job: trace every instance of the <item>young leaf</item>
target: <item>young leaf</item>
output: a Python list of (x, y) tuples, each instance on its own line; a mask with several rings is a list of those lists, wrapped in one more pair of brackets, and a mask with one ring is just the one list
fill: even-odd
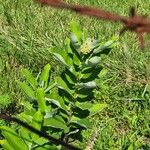
[(66, 125), (63, 119), (59, 116), (55, 116), (55, 117), (44, 119), (44, 126), (50, 126), (56, 128), (62, 129), (66, 132), (70, 131), (69, 130), (69, 129)]
[(75, 21), (71, 21), (70, 23), (70, 27), (71, 31), (72, 32), (76, 35), (78, 40), (79, 40), (80, 43), (82, 39), (82, 31), (80, 25), (76, 22)]
[(44, 83), (44, 87), (45, 89), (48, 85), (48, 82), (49, 80), (51, 67), (50, 64), (47, 64), (42, 71), (40, 78), (40, 82), (43, 83)]
[(44, 89), (42, 88), (38, 88), (37, 90), (36, 97), (37, 95), (38, 106), (39, 110), (44, 114), (45, 114), (46, 108), (45, 94)]
[(27, 80), (31, 85), (33, 88), (34, 89), (36, 89), (37, 84), (38, 84), (36, 80), (33, 76), (31, 72), (27, 69), (22, 69), (21, 73), (24, 75)]
[(68, 38), (67, 37), (65, 41), (66, 49), (68, 54), (73, 54), (72, 51), (71, 47), (70, 46), (70, 39)]
[(73, 123), (75, 123), (85, 128), (91, 128), (92, 127), (92, 123), (88, 120), (90, 119), (81, 119), (77, 117), (74, 116), (72, 117), (70, 122)]
[(14, 148), (12, 149), (19, 150), (28, 150), (28, 146), (24, 143), (23, 139), (19, 137), (19, 136), (15, 131), (8, 127), (4, 126), (0, 126), (0, 130), (2, 131), (2, 135), (3, 135), (10, 145), (12, 147)]

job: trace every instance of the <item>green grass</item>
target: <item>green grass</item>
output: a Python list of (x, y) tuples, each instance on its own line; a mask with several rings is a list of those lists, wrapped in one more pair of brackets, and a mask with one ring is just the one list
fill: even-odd
[[(89, 132), (91, 133), (85, 133), (86, 140), (95, 130), (95, 128), (99, 128), (99, 134), (96, 138), (94, 149), (97, 150), (127, 150), (150, 149), (150, 137), (149, 139), (150, 130), (149, 126), (150, 122), (149, 114), (150, 116), (150, 84), (150, 50), (149, 36), (146, 36), (146, 44), (145, 51), (141, 51), (139, 48), (139, 44), (135, 34), (128, 32), (120, 37), (118, 46), (111, 52), (105, 63), (105, 66), (108, 71), (107, 75), (103, 77), (100, 83), (101, 87), (100, 93), (98, 93), (99, 101), (102, 102), (104, 101), (108, 103), (109, 107), (102, 113), (96, 116), (97, 122), (94, 129)], [(119, 33), (122, 25), (118, 23), (113, 23), (78, 15), (69, 11), (52, 9), (52, 8), (41, 7), (30, 0), (0, 0), (0, 73), (0, 94), (8, 93), (13, 100), (19, 101), (21, 97), (20, 92), (14, 81), (20, 78), (19, 71), (23, 66), (30, 68), (35, 73), (38, 71), (48, 62), (52, 64), (54, 72), (57, 72), (56, 63), (52, 58), (48, 50), (48, 49), (56, 46), (63, 50), (64, 40), (68, 35), (68, 25), (71, 20), (74, 20), (78, 22), (88, 31), (91, 36), (93, 36), (95, 32), (99, 33), (100, 37), (106, 40)], [(107, 0), (75, 0), (70, 2), (92, 5), (118, 14), (128, 16), (130, 6), (136, 6), (138, 13), (146, 14), (150, 14), (150, 4), (148, 0), (143, 1), (139, 0), (134, 1), (128, 0), (111, 0), (113, 1)], [(85, 141), (83, 145), (87, 145)]]

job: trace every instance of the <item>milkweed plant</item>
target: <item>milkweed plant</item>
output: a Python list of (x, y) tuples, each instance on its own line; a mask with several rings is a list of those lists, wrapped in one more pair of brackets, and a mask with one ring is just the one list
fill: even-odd
[[(17, 81), (17, 83), (24, 93), (25, 93), (26, 97), (22, 102), (24, 108), (22, 113), (15, 116), (18, 118), (26, 122), (42, 132), (45, 132), (56, 138), (61, 140), (66, 143), (70, 143), (78, 140), (82, 142), (83, 137), (82, 135), (82, 131), (91, 128), (92, 126), (90, 119), (92, 116), (98, 113), (108, 106), (106, 103), (100, 103), (95, 101), (95, 91), (101, 90), (97, 83), (97, 80), (100, 80), (100, 76), (103, 69), (102, 64), (102, 56), (107, 55), (111, 49), (115, 46), (116, 38), (114, 38), (106, 42), (102, 42), (97, 38), (91, 38), (85, 35), (79, 25), (75, 22), (71, 22), (70, 25), (71, 30), (70, 37), (65, 40), (65, 46), (63, 50), (57, 48), (49, 49), (49, 51), (53, 56), (60, 64), (59, 67), (63, 66), (64, 68), (58, 76), (53, 77), (52, 75), (51, 68), (54, 67), (49, 64), (46, 65), (38, 76), (34, 77), (31, 72), (27, 69), (22, 69), (22, 74), (26, 79), (23, 81)], [(45, 148), (52, 149), (63, 149), (62, 145), (56, 146), (45, 139), (20, 126), (11, 125), (12, 127), (5, 126), (1, 126), (0, 129), (4, 138), (5, 139), (0, 140), (0, 143), (5, 150), (10, 149), (20, 150), (20, 149), (24, 150)]]

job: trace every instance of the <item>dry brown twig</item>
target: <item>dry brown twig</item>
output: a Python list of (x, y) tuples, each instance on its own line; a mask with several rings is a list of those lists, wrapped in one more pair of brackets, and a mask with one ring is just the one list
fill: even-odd
[(148, 17), (146, 16), (136, 14), (135, 9), (133, 8), (131, 8), (130, 13), (130, 17), (122, 16), (96, 8), (87, 6), (83, 6), (74, 4), (70, 4), (66, 3), (61, 0), (33, 0), (43, 5), (49, 6), (62, 9), (68, 9), (76, 12), (80, 14), (89, 16), (94, 17), (98, 19), (102, 19), (107, 20), (113, 22), (119, 22), (123, 23), (124, 27), (120, 30), (120, 35), (126, 31), (128, 30), (136, 33), (139, 39), (140, 43), (140, 46), (143, 50), (144, 46), (144, 34), (146, 33), (150, 33), (150, 21)]
[(13, 122), (18, 124), (23, 127), (27, 129), (40, 136), (41, 137), (42, 137), (48, 140), (54, 144), (57, 145), (61, 145), (67, 149), (65, 150), (82, 150), (79, 148), (74, 146), (64, 142), (64, 141), (57, 139), (49, 135), (45, 132), (40, 131), (29, 125), (28, 123), (24, 122), (17, 118), (9, 115), (3, 114), (0, 113), (0, 119), (2, 119), (9, 122)]

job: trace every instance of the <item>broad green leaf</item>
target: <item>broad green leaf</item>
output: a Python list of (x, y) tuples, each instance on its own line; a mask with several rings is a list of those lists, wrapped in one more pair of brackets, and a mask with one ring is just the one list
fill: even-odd
[(69, 52), (68, 54), (66, 50), (62, 50), (55, 48), (51, 49), (50, 51), (53, 55), (56, 60), (57, 60), (62, 64), (69, 68), (73, 65), (73, 61), (69, 54)]
[(48, 85), (48, 82), (49, 80), (51, 67), (50, 64), (47, 64), (43, 69), (41, 73), (40, 80), (41, 83), (45, 85), (43, 85), (45, 89)]
[(81, 78), (85, 79), (81, 81), (85, 82), (90, 81), (96, 81), (94, 80), (98, 78), (98, 74), (99, 74), (102, 68), (101, 66), (96, 66), (98, 67), (87, 67), (83, 68), (82, 75), (83, 77)]
[(19, 137), (19, 136), (15, 131), (8, 127), (4, 126), (0, 126), (0, 130), (2, 131), (2, 134), (11, 146), (12, 147), (16, 150), (28, 150), (28, 146), (24, 143), (23, 139)]
[[(35, 129), (40, 130), (41, 128), (42, 123), (43, 119), (43, 116), (40, 111), (37, 111), (34, 115), (32, 120), (31, 127), (32, 125)], [(33, 141), (37, 140), (39, 137), (40, 136), (34, 133), (29, 134), (31, 135)]]
[(85, 128), (91, 128), (92, 127), (92, 123), (88, 120), (90, 119), (81, 119), (77, 117), (73, 116), (70, 121), (71, 123), (75, 123)]
[(52, 103), (61, 108), (62, 108), (58, 100), (50, 98), (46, 98), (46, 100)]
[(70, 36), (71, 43), (75, 50), (79, 53), (78, 50), (80, 48), (80, 44), (78, 40), (76, 35), (73, 33), (71, 33)]
[(5, 95), (0, 95), (0, 106), (6, 106), (11, 103), (11, 102), (10, 98), (8, 94), (3, 94)]
[(3, 148), (5, 150), (16, 150), (6, 141), (8, 140), (0, 140), (0, 144)]
[(87, 119), (80, 119), (82, 120), (78, 120), (77, 123), (78, 124), (81, 126), (85, 127), (86, 128), (92, 128), (92, 123)]
[(72, 94), (74, 92), (70, 90), (67, 85), (61, 77), (57, 77), (55, 78), (59, 88), (60, 88), (66, 91), (70, 94)]
[(81, 42), (82, 38), (82, 31), (80, 26), (77, 22), (73, 21), (70, 22), (70, 26), (71, 32), (72, 32), (76, 35), (79, 41)]
[(68, 70), (74, 77), (76, 81), (76, 75), (77, 77), (78, 73), (75, 69), (73, 64), (73, 66), (69, 68), (66, 68), (67, 72)]
[(93, 104), (91, 108), (89, 109), (90, 113), (90, 116), (95, 115), (97, 113), (98, 113), (108, 106), (106, 103), (101, 104), (97, 103), (98, 104)]
[[(62, 130), (57, 131), (59, 132), (53, 132), (52, 135), (54, 138), (59, 139), (60, 139), (60, 138), (62, 134)], [(60, 150), (61, 150), (61, 149), (60, 148)]]
[(65, 61), (66, 63), (66, 64), (70, 67), (68, 68), (73, 67), (73, 61), (71, 57), (70, 59), (70, 57), (66, 51), (62, 51), (61, 54), (61, 55)]
[[(52, 147), (48, 146), (48, 147), (49, 148), (42, 146), (41, 147), (39, 146), (35, 149), (38, 150), (48, 150), (48, 148), (50, 149)], [(57, 150), (57, 149), (56, 148), (56, 150)]]
[(69, 129), (66, 125), (66, 124), (63, 119), (59, 116), (54, 117), (45, 119), (44, 120), (44, 126), (50, 126), (56, 128), (62, 129), (66, 132), (70, 131), (69, 130)]
[(35, 93), (31, 87), (30, 87), (24, 82), (17, 81), (17, 82), (19, 86), (25, 93), (29, 98), (34, 99), (35, 99)]
[(70, 84), (74, 85), (75, 83), (74, 82), (69, 75), (65, 74), (67, 80)]
[(24, 75), (27, 80), (31, 85), (33, 88), (34, 89), (36, 89), (36, 87), (38, 84), (36, 80), (33, 76), (31, 72), (27, 69), (22, 69), (21, 73)]
[(49, 97), (46, 97), (46, 100), (54, 104), (62, 109), (64, 109), (66, 111), (68, 109), (65, 104), (63, 99), (61, 99), (63, 98), (58, 95), (58, 92), (53, 90), (52, 92), (51, 90), (51, 94), (50, 92)]
[(93, 53), (96, 54), (102, 51), (107, 48), (111, 48), (109, 47), (113, 44), (115, 44), (113, 43), (117, 41), (111, 40), (109, 41), (108, 41), (102, 45), (95, 49), (94, 49)]
[(68, 119), (68, 114), (63, 112), (60, 112), (60, 116), (66, 119)]
[(103, 43), (103, 48), (110, 48), (108, 47), (112, 46), (113, 43), (117, 41), (114, 40), (111, 40), (107, 41), (104, 45)]
[(45, 89), (45, 93), (49, 92), (50, 90), (54, 88), (57, 84), (55, 83), (51, 85)]
[(69, 67), (67, 63), (63, 57), (61, 57), (63, 56), (57, 53), (53, 53), (54, 56), (56, 60), (60, 61), (59, 62), (67, 67)]
[(46, 139), (42, 137), (39, 138), (33, 141), (39, 145), (43, 145), (42, 146), (44, 145), (42, 144), (49, 143), (49, 140)]
[(103, 46), (100, 46), (98, 47), (93, 50), (93, 54), (96, 54), (102, 51), (104, 48)]
[(97, 86), (95, 81), (92, 81), (84, 83), (79, 83), (75, 85), (79, 88), (82, 88), (85, 89), (83, 88), (88, 89), (92, 89), (96, 87)]
[(42, 129), (41, 128), (41, 125), (43, 120), (43, 116), (40, 111), (38, 111), (34, 114), (31, 125), (38, 130)]
[(46, 104), (45, 97), (45, 93), (43, 88), (38, 88), (37, 91), (36, 95), (37, 97), (38, 105), (38, 109), (43, 113), (45, 113), (46, 109)]
[(65, 43), (67, 51), (67, 53), (68, 53), (72, 54), (72, 50), (70, 46), (70, 39), (68, 38), (66, 38)]
[(73, 61), (75, 65), (80, 66), (81, 65), (81, 61), (80, 60), (75, 53), (74, 55), (73, 53)]
[(82, 102), (76, 102), (75, 105), (81, 109), (83, 110), (90, 109), (91, 108), (93, 104), (89, 102), (85, 102), (81, 103)]
[(62, 109), (66, 111), (67, 109), (67, 107), (66, 107), (64, 102), (61, 98), (60, 96), (57, 100), (57, 97), (55, 100), (54, 97), (50, 97), (52, 98), (46, 98), (46, 100), (54, 104)]
[(20, 127), (19, 131), (18, 129), (19, 135), (23, 140), (24, 138), (24, 142), (29, 146), (30, 145), (32, 141), (31, 142), (31, 138), (29, 134), (29, 130), (26, 129), (22, 127), (21, 129)]
[(96, 56), (95, 56), (91, 58), (85, 62), (86, 65), (92, 67), (96, 66), (100, 63), (101, 59), (100, 57)]

